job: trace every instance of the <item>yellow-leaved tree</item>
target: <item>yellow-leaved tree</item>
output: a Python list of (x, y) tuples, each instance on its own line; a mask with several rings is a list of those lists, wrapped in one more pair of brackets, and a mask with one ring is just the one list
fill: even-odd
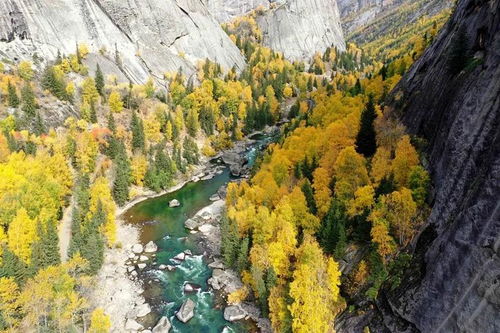
[(354, 147), (350, 146), (345, 148), (340, 152), (334, 165), (335, 175), (336, 176), (335, 193), (337, 197), (345, 202), (354, 197), (354, 194), (358, 187), (364, 186), (369, 184), (369, 179), (366, 167), (366, 161), (364, 157), (356, 152)]
[(99, 97), (99, 94), (95, 85), (95, 81), (92, 77), (88, 77), (83, 81), (82, 88), (82, 98), (83, 102), (88, 104), (91, 105), (96, 103)]
[(394, 176), (396, 181), (399, 186), (404, 187), (408, 187), (408, 178), (412, 168), (419, 164), (419, 158), (417, 153), (410, 141), (410, 137), (408, 135), (404, 135), (400, 140), (397, 145), (395, 156), (393, 162), (393, 166)]
[(112, 246), (116, 241), (116, 230), (115, 215), (116, 205), (113, 199), (108, 181), (105, 177), (98, 177), (90, 189), (90, 203), (88, 217), (89, 221), (96, 212), (98, 208), (99, 202), (102, 204), (102, 208), (106, 215), (106, 221), (101, 227), (101, 231), (106, 238), (108, 246)]
[(292, 326), (293, 332), (300, 333), (322, 333), (327, 332), (332, 325), (336, 314), (341, 310), (342, 303), (339, 297), (340, 273), (337, 263), (331, 258), (325, 258), (320, 247), (311, 235), (305, 235), (303, 243), (297, 251), (297, 259), (296, 268), (293, 274), (293, 282), (290, 283), (290, 295), (294, 302), (289, 307), (292, 318)]
[(36, 221), (30, 218), (25, 208), (23, 207), (18, 210), (8, 229), (8, 245), (10, 250), (26, 263), (29, 264), (31, 260), (31, 245), (38, 240), (37, 234)]
[(105, 314), (103, 309), (101, 308), (97, 308), (92, 312), (91, 317), (91, 322), (90, 327), (88, 332), (91, 333), (107, 333), (110, 331), (111, 325), (111, 321), (109, 316)]
[(123, 102), (121, 96), (119, 92), (115, 90), (114, 90), (110, 93), (109, 97), (109, 101), (108, 99), (109, 106), (112, 112), (118, 113), (122, 111), (123, 109)]
[(18, 325), (18, 321), (16, 317), (19, 315), (18, 310), (17, 298), (19, 295), (19, 291), (18, 287), (16, 283), (12, 277), (0, 277), (0, 313), (2, 314), (3, 320), (8, 328), (12, 329), (12, 333)]
[(147, 171), (148, 163), (147, 158), (142, 154), (137, 154), (132, 157), (131, 166), (131, 170), (133, 181), (136, 185), (141, 186), (145, 185), (144, 184), (144, 178)]

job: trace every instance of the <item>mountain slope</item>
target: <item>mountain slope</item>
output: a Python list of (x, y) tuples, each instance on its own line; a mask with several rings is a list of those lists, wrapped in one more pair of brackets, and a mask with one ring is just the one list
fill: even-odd
[(263, 43), (274, 50), (283, 52), (286, 57), (293, 59), (306, 59), (312, 57), (315, 52), (323, 52), (328, 47), (334, 46), (341, 50), (345, 50), (345, 44), (336, 1), (324, 0), (289, 0), (287, 1), (277, 1), (276, 5), (259, 17), (258, 21), (259, 25), (263, 32)]
[(176, 71), (182, 66), (186, 72), (192, 72), (197, 61), (208, 58), (219, 63), (228, 69), (234, 66), (240, 69), (244, 67), (244, 61), (239, 51), (211, 16), (206, 8), (201, 2), (193, 0), (164, 1), (152, 0), (123, 2), (115, 0), (66, 0), (46, 1), (9, 0), (0, 2), (0, 55), (8, 59), (28, 58), (36, 53), (45, 58), (54, 58), (59, 50), (66, 54), (74, 52), (76, 43), (87, 43), (93, 52), (101, 51), (99, 56), (115, 60), (117, 52), (120, 62), (119, 66), (129, 79), (135, 82), (144, 82), (150, 74), (160, 76), (166, 71)]
[(369, 42), (380, 36), (395, 32), (402, 28), (415, 22), (422, 16), (433, 16), (452, 6), (453, 1), (449, 0), (354, 0), (337, 0), (342, 21), (342, 27), (347, 38), (357, 43)]
[[(500, 195), (500, 59), (500, 1), (463, 0), (458, 2), (456, 10), (433, 44), (414, 65), (393, 93), (391, 102), (410, 132), (424, 139), (428, 144), (424, 150), (435, 188), (433, 208), (425, 229), (414, 244), (414, 259), (398, 289), (393, 290), (387, 285), (379, 295), (375, 313), (369, 310), (367, 315), (341, 319), (337, 324), (339, 332), (349, 332), (368, 324), (374, 331), (411, 332), (499, 332), (500, 326), (498, 312), (500, 289), (498, 278), (500, 271), (500, 207), (498, 199)], [(450, 62), (458, 56), (463, 61), (459, 69)]]

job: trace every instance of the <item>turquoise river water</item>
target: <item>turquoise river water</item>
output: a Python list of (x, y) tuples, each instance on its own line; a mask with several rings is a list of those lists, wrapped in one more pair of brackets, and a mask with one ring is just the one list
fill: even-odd
[[(223, 317), (224, 304), (210, 291), (207, 282), (212, 273), (202, 253), (202, 249), (197, 248), (195, 237), (184, 226), (184, 222), (198, 211), (211, 203), (209, 199), (221, 186), (226, 184), (233, 179), (226, 167), (222, 173), (209, 180), (188, 183), (177, 191), (141, 202), (129, 209), (124, 215), (126, 221), (139, 227), (141, 232), (141, 241), (144, 245), (151, 240), (158, 244), (157, 265), (151, 266), (145, 274), (149, 274), (149, 278), (159, 280), (149, 288), (145, 288), (147, 301), (153, 304), (160, 314), (168, 317), (172, 324), (172, 332), (184, 332), (219, 333), (226, 327), (235, 332), (251, 332), (255, 330), (252, 323), (246, 322), (229, 323)], [(195, 315), (188, 323), (182, 323), (174, 315), (188, 297), (196, 302)], [(257, 155), (270, 141), (270, 137), (259, 137), (257, 142), (248, 149), (246, 153), (250, 165), (254, 163)], [(181, 263), (171, 260), (175, 255), (189, 249), (194, 254)], [(185, 282), (201, 286), (201, 289), (193, 293), (184, 293)], [(178, 266), (175, 271), (162, 271), (154, 268), (161, 264)], [(173, 199), (180, 200), (181, 206), (174, 208), (168, 208), (168, 202)]]

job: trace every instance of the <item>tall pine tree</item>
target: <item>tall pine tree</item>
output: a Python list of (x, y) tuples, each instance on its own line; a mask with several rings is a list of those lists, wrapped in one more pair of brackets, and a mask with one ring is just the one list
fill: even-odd
[(118, 140), (118, 152), (115, 157), (114, 161), (115, 165), (115, 179), (114, 179), (112, 192), (116, 203), (121, 206), (127, 201), (129, 196), (130, 174), (131, 170), (130, 163), (127, 156), (124, 144)]
[(95, 85), (98, 92), (101, 96), (104, 96), (104, 88), (105, 84), (104, 77), (99, 64), (97, 64), (97, 66), (95, 74)]
[(33, 244), (32, 250), (32, 254), (31, 265), (34, 272), (36, 272), (40, 269), (50, 266), (57, 265), (60, 263), (59, 242), (58, 236), (54, 221), (47, 221), (45, 229), (42, 224), (43, 223), (38, 223), (37, 230), (38, 228), (38, 234), (40, 238), (37, 242)]
[(376, 113), (373, 95), (369, 95), (368, 101), (361, 115), (360, 124), (360, 128), (356, 138), (356, 151), (366, 157), (370, 157), (374, 155), (376, 151), (376, 134), (374, 126), (374, 122), (376, 118)]
[(23, 87), (21, 91), (22, 103), (22, 109), (25, 114), (26, 118), (31, 120), (35, 118), (37, 105), (36, 103), (35, 96), (30, 84), (26, 83)]
[(16, 89), (14, 85), (13, 86), (9, 80), (8, 83), (8, 103), (10, 107), (14, 107), (14, 108), (18, 107), (20, 103), (19, 98), (17, 94)]
[(131, 126), (132, 136), (132, 146), (134, 150), (144, 150), (145, 146), (145, 138), (143, 124), (141, 119), (137, 116), (136, 112), (132, 112)]

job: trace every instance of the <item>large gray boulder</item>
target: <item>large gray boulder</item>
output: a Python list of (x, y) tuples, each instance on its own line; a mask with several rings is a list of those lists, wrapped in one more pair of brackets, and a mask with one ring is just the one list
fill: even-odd
[(168, 318), (164, 316), (158, 321), (158, 322), (154, 328), (153, 327), (152, 333), (167, 333), (169, 332), (171, 328), (171, 324)]
[(195, 302), (190, 299), (187, 299), (182, 305), (180, 309), (177, 313), (176, 316), (181, 322), (185, 323), (194, 317), (194, 310), (196, 305)]
[(132, 319), (128, 319), (125, 324), (125, 330), (129, 332), (136, 332), (143, 329), (144, 327), (136, 321)]
[(169, 207), (172, 208), (179, 207), (181, 205), (179, 201), (176, 199), (174, 199), (169, 202)]
[(158, 247), (153, 241), (149, 241), (144, 248), (144, 252), (148, 253), (152, 253), (157, 252), (158, 248)]
[(139, 317), (143, 317), (150, 313), (151, 312), (151, 308), (148, 303), (144, 303), (142, 304), (137, 306), (136, 311), (136, 316)]
[(244, 319), (247, 315), (247, 312), (238, 305), (233, 305), (225, 308), (224, 313), (224, 319), (231, 322)]
[(138, 254), (139, 254), (143, 252), (144, 248), (142, 244), (136, 243), (138, 244), (134, 244), (131, 249), (133, 253)]

